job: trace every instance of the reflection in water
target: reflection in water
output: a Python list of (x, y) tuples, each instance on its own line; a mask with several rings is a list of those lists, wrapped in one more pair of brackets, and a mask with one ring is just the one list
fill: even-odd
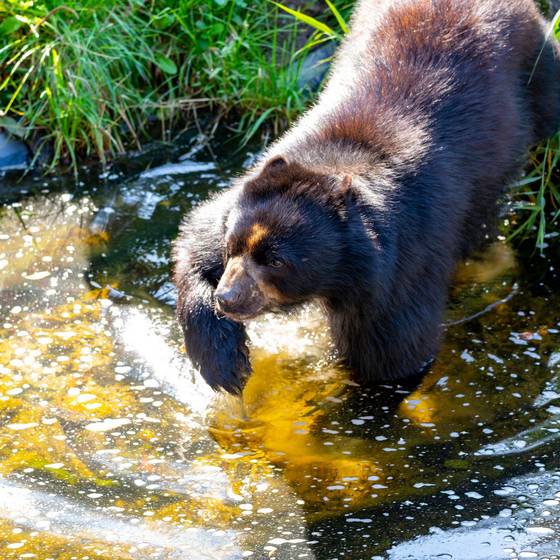
[[(138, 558), (158, 558), (181, 559), (186, 557), (231, 559), (240, 557), (240, 552), (235, 548), (234, 531), (223, 531), (218, 535), (203, 529), (192, 527), (185, 530), (167, 523), (151, 524), (136, 518), (128, 519), (119, 519), (117, 506), (106, 513), (99, 513), (69, 500), (44, 492), (34, 491), (22, 486), (9, 484), (0, 480), (0, 505), (13, 521), (31, 532), (46, 532), (52, 538), (65, 539), (65, 535), (71, 534), (78, 540), (93, 543), (96, 548), (109, 546), (113, 558), (127, 557), (131, 554)], [(18, 550), (24, 547), (14, 546), (23, 542), (16, 541), (8, 545), (9, 550)], [(39, 542), (35, 550), (40, 551), (44, 546)]]
[(191, 367), (187, 370), (188, 364), (175, 348), (170, 347), (167, 341), (170, 337), (170, 331), (167, 327), (164, 332), (159, 332), (160, 328), (156, 330), (152, 321), (148, 315), (136, 309), (121, 309), (112, 307), (113, 326), (116, 330), (115, 336), (121, 338), (125, 348), (140, 357), (142, 366), (135, 368), (135, 376), (141, 375), (151, 380), (155, 386), (162, 385), (168, 394), (188, 406), (191, 414), (203, 415), (209, 402), (213, 399), (214, 393), (202, 379)]
[(433, 528), (430, 535), (399, 544), (389, 551), (389, 560), (429, 560), (436, 558), (459, 560), (471, 560), (476, 553), (476, 558), (500, 559), (505, 558), (538, 558), (552, 560), (557, 559), (559, 550), (557, 537), (558, 525), (557, 509), (560, 504), (560, 476), (547, 474), (533, 476), (526, 476), (508, 480), (504, 486), (494, 491), (496, 495), (509, 497), (511, 501), (509, 506), (499, 511), (496, 515), (477, 522), (465, 523), (462, 527), (445, 531), (438, 528)]
[[(447, 558), (464, 559), (552, 556), (558, 523), (558, 480), (554, 458), (559, 430), (559, 295), (527, 284), (508, 247), (500, 243), (460, 268), (450, 302), (446, 342), (432, 370), (414, 387), (358, 388), (334, 362), (320, 309), (308, 305), (293, 318), (269, 315), (249, 324), (254, 370), (241, 399), (211, 393), (185, 358), (173, 314), (167, 266), (169, 246), (182, 212), (210, 188), (219, 188), (231, 170), (188, 160), (177, 165), (151, 166), (150, 172), (118, 183), (87, 193), (43, 193), (3, 207), (0, 214), (0, 557), (48, 559), (241, 558)], [(508, 295), (517, 281), (520, 293), (480, 317), (461, 321)]]

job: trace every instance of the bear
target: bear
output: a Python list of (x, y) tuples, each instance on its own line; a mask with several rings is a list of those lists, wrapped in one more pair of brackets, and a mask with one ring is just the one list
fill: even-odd
[(173, 250), (174, 280), (178, 289), (177, 315), (183, 331), (188, 356), (211, 387), (239, 394), (251, 370), (244, 322), (268, 310), (283, 312), (308, 301), (318, 301), (326, 312), (338, 357), (364, 385), (411, 377), (437, 353), (448, 290), (456, 264), (491, 237), (504, 189), (521, 174), (529, 146), (557, 131), (560, 123), (560, 51), (532, 0), (362, 0), (357, 3), (348, 34), (337, 52), (326, 84), (317, 101), (244, 175), (232, 181), (232, 186), (192, 210), (182, 224)]

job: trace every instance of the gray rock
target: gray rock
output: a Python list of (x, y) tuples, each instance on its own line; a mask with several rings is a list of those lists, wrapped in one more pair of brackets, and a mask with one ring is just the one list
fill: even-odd
[(549, 14), (551, 17), (555, 15), (560, 9), (560, 0), (550, 0), (549, 3)]
[(336, 42), (331, 41), (311, 51), (306, 57), (301, 65), (298, 80), (298, 86), (311, 92), (314, 92), (318, 90), (330, 66), (331, 58), (336, 49)]
[(20, 169), (24, 169), (27, 167), (29, 160), (29, 151), (27, 147), (24, 143), (1, 131), (0, 132), (0, 170)]

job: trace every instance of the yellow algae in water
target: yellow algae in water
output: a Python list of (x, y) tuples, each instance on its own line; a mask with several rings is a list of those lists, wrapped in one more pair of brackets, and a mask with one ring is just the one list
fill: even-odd
[[(82, 299), (58, 306), (46, 312), (36, 313), (23, 318), (9, 329), (1, 329), (0, 353), (7, 364), (5, 383), (9, 384), (14, 372), (21, 377), (21, 383), (30, 384), (31, 393), (40, 392), (43, 397), (50, 393), (55, 405), (74, 419), (109, 416), (126, 409), (133, 402), (128, 388), (115, 383), (112, 373), (113, 341), (103, 328), (102, 303), (97, 298), (98, 292), (87, 292)], [(110, 391), (99, 382), (105, 379), (115, 384)], [(5, 379), (0, 372), (0, 383)], [(86, 400), (81, 395), (87, 395)]]
[[(332, 444), (332, 437), (317, 429), (318, 422), (333, 408), (344, 405), (341, 396), (347, 388), (346, 373), (328, 364), (320, 374), (302, 362), (297, 369), (285, 354), (269, 355), (257, 351), (253, 358), (254, 371), (245, 388), (242, 402), (233, 400), (221, 409), (213, 411), (211, 432), (222, 448), (233, 455), (221, 466), (235, 476), (241, 462), (252, 463), (254, 474), (261, 473), (266, 464), (281, 466), (284, 478), (296, 489), (298, 494), (306, 503), (324, 504), (323, 495), (317, 492), (315, 480), (321, 478), (321, 486), (337, 486), (337, 491), (330, 494), (330, 509), (340, 508), (344, 499), (366, 502), (371, 492), (370, 476), (380, 480), (384, 477), (378, 458), (371, 454), (371, 441), (342, 436), (336, 439), (337, 445)], [(343, 479), (352, 479), (352, 484), (338, 483)]]
[[(470, 373), (467, 364), (455, 355), (446, 357), (442, 355), (423, 379), (418, 387), (399, 404), (398, 413), (401, 417), (409, 419), (416, 427), (435, 429), (439, 436), (447, 439), (451, 431), (460, 429), (465, 420), (470, 420), (474, 414), (478, 413), (479, 407), (486, 408), (487, 402), (473, 396), (475, 387), (466, 383), (465, 373)], [(444, 347), (442, 353), (447, 352)], [(475, 373), (476, 368), (472, 368)]]
[(39, 523), (43, 530), (28, 529), (19, 523), (7, 521), (0, 518), (0, 559), (19, 558), (23, 559), (27, 558), (40, 560), (48, 558), (59, 560), (74, 560), (85, 555), (90, 560), (135, 560), (136, 556), (125, 550), (122, 546), (105, 544), (101, 542), (85, 543), (76, 535), (64, 536), (60, 534), (54, 534), (48, 531), (49, 521), (45, 520)]
[(53, 423), (45, 423), (44, 408), (26, 403), (13, 414), (11, 421), (12, 426), (29, 426), (33, 429), (24, 429), (13, 432), (9, 429), (0, 431), (0, 475), (6, 476), (12, 472), (25, 468), (43, 469), (48, 465), (63, 465), (59, 468), (51, 469), (52, 476), (75, 483), (78, 479), (95, 479), (96, 477), (66, 444), (65, 437), (61, 439), (56, 436), (65, 436), (61, 425), (57, 420)]
[(205, 527), (224, 530), (231, 528), (232, 524), (239, 516), (241, 511), (238, 505), (227, 502), (223, 500), (207, 496), (203, 496), (198, 498), (181, 499), (169, 505), (158, 509), (155, 515), (156, 519), (162, 519), (168, 522), (172, 522), (185, 527)]
[(434, 413), (436, 406), (436, 401), (429, 395), (425, 394), (421, 391), (415, 391), (400, 403), (399, 411), (401, 415), (411, 420), (416, 424), (420, 425), (428, 423), (433, 423), (434, 417)]
[(0, 430), (0, 473), (5, 474), (28, 467), (41, 470), (47, 465), (64, 464), (60, 469), (51, 469), (51, 476), (73, 482), (83, 478), (103, 484), (66, 443), (67, 436), (61, 423), (100, 422), (105, 418), (126, 414), (136, 406), (136, 397), (127, 385), (115, 383), (112, 369), (113, 341), (103, 327), (102, 303), (98, 298), (99, 292), (88, 292), (80, 299), (54, 307), (50, 310), (22, 316), (8, 328), (0, 329), (0, 354), (7, 365), (0, 370), (0, 409), (3, 415), (9, 417), (9, 425)]
[[(2, 242), (2, 252), (8, 256), (6, 265), (0, 269), (0, 286), (4, 288), (11, 288), (19, 286), (26, 282), (38, 286), (43, 283), (48, 285), (53, 276), (52, 271), (55, 267), (69, 267), (74, 268), (85, 260), (85, 253), (88, 249), (85, 244), (87, 235), (82, 228), (62, 220), (51, 224), (47, 227), (42, 227), (40, 233), (32, 236), (32, 242), (26, 246), (25, 237), (21, 235), (21, 225), (14, 216), (10, 219), (4, 214), (2, 220), (2, 228), (13, 232), (9, 240)], [(39, 220), (41, 216), (35, 216), (32, 220)], [(46, 222), (50, 221), (45, 217)]]
[[(324, 414), (324, 409), (318, 404), (328, 396), (338, 395), (345, 387), (336, 376), (326, 376), (322, 379), (313, 378), (302, 363), (301, 371), (288, 370), (283, 364), (291, 364), (286, 356), (257, 353), (253, 357), (254, 372), (249, 379), (243, 393), (243, 400), (231, 399), (225, 407), (213, 411), (211, 428), (222, 447), (233, 452), (242, 448), (263, 451), (278, 458), (288, 455), (304, 460), (310, 449), (301, 457), (302, 445), (307, 448), (309, 443), (309, 431), (313, 423)], [(294, 374), (300, 378), (294, 380)]]
[(507, 273), (514, 272), (516, 265), (515, 255), (512, 248), (505, 243), (498, 242), (491, 245), (484, 251), (480, 254), (468, 259), (460, 264), (456, 271), (454, 279), (454, 287), (467, 284), (483, 284), (504, 276)]
[(427, 424), (433, 424), (437, 417), (438, 407), (443, 404), (441, 394), (438, 398), (433, 388), (440, 377), (439, 371), (435, 368), (426, 375), (418, 388), (403, 399), (398, 408), (399, 415), (412, 421), (414, 424), (422, 427)]

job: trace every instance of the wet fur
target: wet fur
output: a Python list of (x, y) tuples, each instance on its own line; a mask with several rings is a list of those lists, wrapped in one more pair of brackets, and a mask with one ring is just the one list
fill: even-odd
[[(560, 68), (557, 44), (547, 43), (536, 66), (537, 57), (545, 40), (545, 24), (531, 0), (363, 0), (356, 6), (350, 33), (339, 50), (328, 82), (316, 105), (268, 151), (259, 164), (229, 190), (194, 210), (186, 219), (175, 247), (175, 280), (179, 290), (178, 315), (184, 331), (188, 354), (211, 386), (238, 392), (250, 371), (244, 325), (215, 315), (213, 293), (224, 270), (225, 235), (232, 216), (263, 206), (271, 221), (294, 220), (294, 202), (305, 224), (313, 220), (317, 231), (307, 236), (300, 232), (302, 245), (317, 254), (307, 272), (303, 266), (296, 272), (317, 286), (314, 294), (301, 287), (302, 299), (320, 299), (328, 312), (333, 338), (341, 357), (364, 383), (407, 377), (415, 373), (422, 362), (437, 352), (441, 323), (450, 277), (458, 260), (479, 246), (495, 223), (497, 204), (506, 186), (521, 173), (528, 147), (559, 129), (560, 120)], [(279, 157), (287, 159), (289, 167), (268, 165)], [(350, 186), (343, 177), (352, 177)]]

